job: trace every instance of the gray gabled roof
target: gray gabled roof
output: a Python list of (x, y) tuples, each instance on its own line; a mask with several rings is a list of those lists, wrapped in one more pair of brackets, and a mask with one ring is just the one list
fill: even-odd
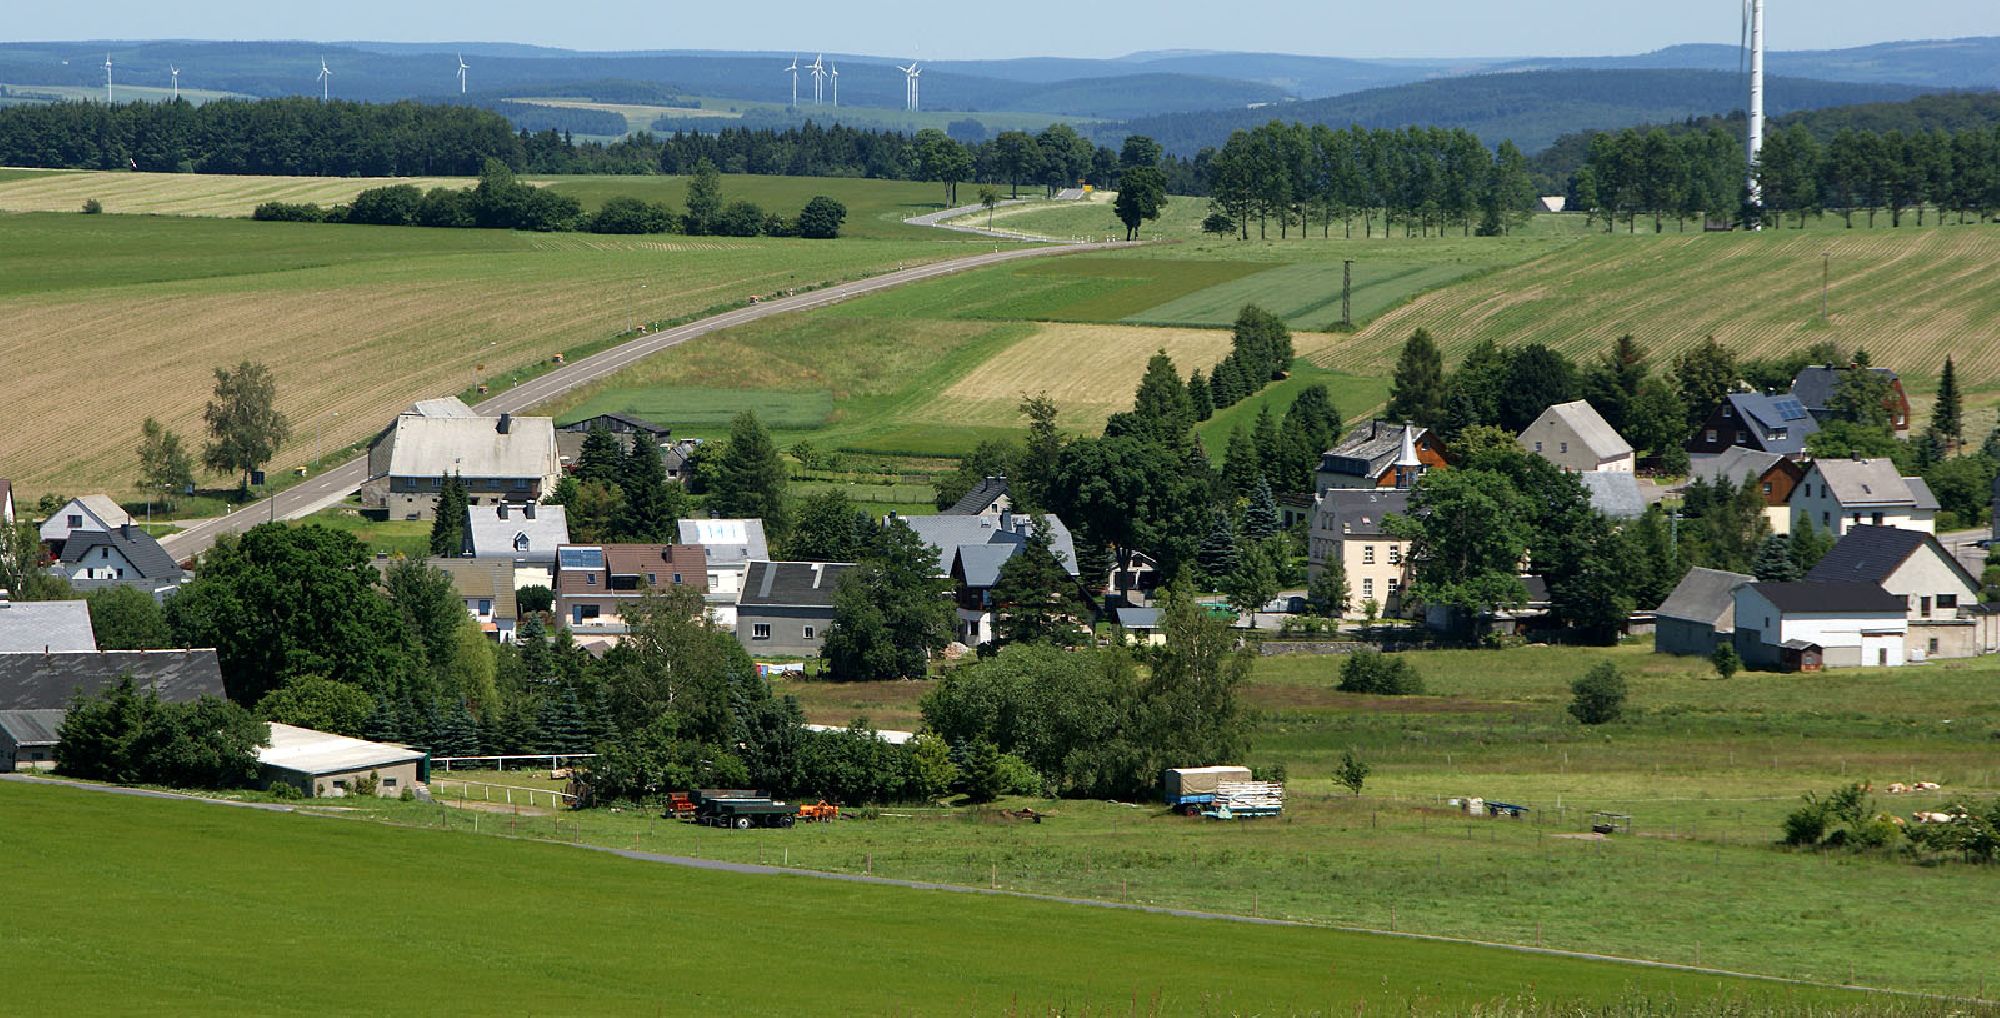
[(52, 746), (59, 742), (59, 731), (67, 710), (59, 709), (31, 709), (27, 710), (0, 710), (0, 730), (5, 730), (16, 746)]
[[(1380, 420), (1372, 420), (1351, 430), (1340, 443), (1322, 455), (1318, 471), (1348, 476), (1379, 477), (1391, 466), (1403, 449), (1405, 425)], [(1416, 427), (1411, 439), (1418, 442), (1428, 433), (1426, 428)]]
[(1008, 482), (1005, 477), (986, 477), (973, 487), (952, 506), (942, 512), (949, 515), (977, 515), (986, 512), (999, 499), (1010, 494)]
[(679, 520), (680, 543), (702, 545), (708, 563), (712, 565), (740, 565), (755, 561), (768, 560), (770, 556), (768, 541), (762, 519), (751, 518), (728, 519), (691, 518)]
[(1681, 620), (1713, 625), (1732, 610), (1735, 589), (1745, 584), (1757, 582), (1755, 576), (1701, 567), (1691, 568), (1655, 613), (1657, 617)]
[(1407, 490), (1374, 488), (1346, 489), (1334, 488), (1316, 495), (1317, 512), (1321, 518), (1315, 524), (1343, 536), (1366, 537), (1385, 535), (1384, 521), (1389, 515), (1407, 515), (1411, 492)]
[(1771, 396), (1755, 393), (1732, 393), (1726, 397), (1737, 417), (1755, 433), (1757, 442), (1766, 450), (1791, 455), (1805, 452), (1807, 437), (1820, 430), (1818, 423), (1799, 401), (1789, 396)]
[(1772, 467), (1786, 459), (1783, 454), (1740, 446), (1733, 446), (1719, 454), (1696, 458), (1690, 465), (1689, 482), (1699, 479), (1712, 485), (1725, 478), (1739, 489), (1745, 482), (1763, 477)]
[(671, 428), (635, 415), (619, 412), (606, 412), (562, 425), (559, 430), (567, 432), (581, 432), (586, 433), (596, 426), (597, 422), (606, 420), (622, 424), (636, 432), (646, 433), (662, 438), (671, 436)]
[(0, 709), (66, 709), (77, 692), (92, 694), (115, 684), (123, 675), (131, 674), (139, 688), (155, 691), (164, 702), (190, 701), (205, 695), (220, 697), (227, 695), (214, 649), (187, 650), (117, 651), (82, 653), (22, 653), (0, 654)]
[(1746, 588), (1756, 592), (1782, 612), (1797, 614), (1903, 614), (1908, 608), (1906, 599), (1888, 593), (1875, 583), (1842, 581), (1800, 581), (1784, 583), (1764, 582), (1749, 584)]
[[(505, 519), (499, 515), (502, 507), (497, 505), (468, 506), (467, 548), (476, 559), (517, 559), (553, 561), (556, 548), (570, 541), (565, 507), (560, 505), (536, 505), (533, 519), (527, 518), (525, 506), (507, 506)], [(517, 548), (517, 538), (526, 537), (527, 549)]]
[(1580, 400), (1551, 406), (1544, 411), (1544, 416), (1552, 416), (1564, 424), (1600, 461), (1616, 459), (1633, 454), (1634, 450), (1587, 401)]
[(178, 564), (151, 535), (136, 527), (122, 527), (112, 531), (76, 531), (64, 542), (61, 561), (68, 565), (85, 564), (89, 553), (100, 547), (109, 547), (124, 557), (139, 574), (136, 578), (175, 583), (184, 575)]
[(1120, 607), (1115, 610), (1117, 624), (1123, 628), (1137, 630), (1147, 630), (1159, 628), (1159, 609), (1147, 607)]
[(953, 574), (961, 576), (966, 586), (974, 588), (989, 588), (996, 585), (1002, 568), (1024, 545), (1022, 544), (961, 545), (956, 549), (955, 566), (950, 570)]
[[(1810, 411), (1823, 411), (1828, 409), (1832, 396), (1837, 392), (1842, 376), (1851, 368), (1819, 365), (1803, 367), (1795, 378), (1790, 392)], [(1869, 370), (1891, 383), (1898, 381), (1895, 372), (1885, 368), (1870, 368)]]
[(1617, 519), (1635, 519), (1645, 514), (1646, 504), (1638, 486), (1636, 475), (1624, 472), (1585, 472), (1577, 476), (1589, 494), (1592, 506), (1609, 517)]
[(1916, 530), (1886, 526), (1853, 525), (1805, 577), (1811, 581), (1862, 581), (1879, 584), (1885, 581), (1912, 556), (1927, 548), (1950, 567), (1970, 589), (1978, 590), (1982, 584), (1930, 534)]
[(1902, 479), (1910, 490), (1914, 509), (1936, 512), (1941, 510), (1941, 505), (1925, 480), (1920, 477), (1906, 477)]
[(855, 566), (847, 563), (785, 562), (757, 561), (749, 563), (738, 602), (739, 607), (777, 606), (831, 608), (838, 582)]
[[(1028, 514), (1003, 514), (998, 516), (919, 515), (894, 517), (910, 526), (919, 538), (939, 552), (934, 571), (937, 576), (949, 576), (958, 549), (965, 545), (1026, 544), (1034, 519)], [(1059, 555), (1066, 570), (1073, 576), (1078, 574), (1076, 553), (1070, 531), (1057, 516), (1047, 515), (1051, 530), (1051, 549)]]
[(468, 479), (547, 478), (561, 470), (552, 419), (544, 417), (507, 417), (505, 433), (501, 431), (501, 418), (436, 417), (403, 415), (392, 425), (392, 443), (387, 472), (390, 477), (439, 478), (453, 473)]
[[(1908, 481), (1901, 476), (1892, 460), (1880, 457), (1856, 459), (1823, 458), (1814, 461), (1814, 465), (1835, 499), (1843, 507), (1899, 506), (1917, 508), (1917, 497)], [(1930, 494), (1926, 486), (1925, 496)]]
[(97, 647), (87, 600), (31, 602), (0, 601), (0, 654), (55, 652), (95, 652)]

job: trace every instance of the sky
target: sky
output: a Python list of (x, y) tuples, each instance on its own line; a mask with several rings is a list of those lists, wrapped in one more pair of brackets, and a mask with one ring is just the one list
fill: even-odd
[[(1611, 55), (1642, 52), (1681, 42), (1736, 43), (1740, 27), (1739, 0), (1241, 0), (1099, 0), (1070, 8), (1060, 4), (922, 4), (897, 0), (740, 0), (734, 4), (680, 0), (587, 0), (563, 6), (540, 0), (357, 0), (312, 4), (263, 0), (100, 0), (87, 4), (19, 3), (0, 20), (0, 40), (44, 40), (188, 38), (414, 41), (504, 41), (593, 50), (671, 49), (790, 50), (917, 56), (927, 59), (1063, 56), (1105, 57), (1159, 49), (1250, 50), (1356, 57), (1477, 57)], [(1983, 0), (1769, 0), (1770, 45), (1775, 49), (1837, 48), (1901, 39), (2000, 35), (2000, 1)]]

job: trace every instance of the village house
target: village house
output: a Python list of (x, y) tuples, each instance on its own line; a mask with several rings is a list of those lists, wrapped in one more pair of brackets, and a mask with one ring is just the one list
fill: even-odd
[(107, 533), (134, 522), (131, 516), (106, 495), (94, 494), (73, 498), (45, 520), (39, 528), (39, 536), (53, 557), (62, 555), (64, 544), (73, 533), (84, 532)]
[(456, 475), (465, 489), (469, 506), (537, 502), (551, 491), (561, 471), (552, 419), (537, 417), (479, 417), (457, 400), (427, 400), (402, 414), (371, 445), (368, 455), (370, 483), (364, 487), (368, 501), (386, 509), (390, 519), (433, 520), (445, 478)]
[[(920, 539), (939, 552), (934, 575), (951, 578), (957, 583), (958, 641), (970, 646), (992, 641), (994, 616), (990, 593), (1002, 566), (1028, 542), (1034, 517), (1009, 513), (994, 515), (929, 515), (890, 517), (907, 523)], [(1071, 577), (1079, 576), (1072, 533), (1061, 520), (1051, 515), (1046, 517), (1051, 531), (1050, 545)]]
[(269, 724), (268, 744), (257, 751), (263, 785), (288, 784), (308, 797), (342, 797), (363, 792), (372, 785), (376, 797), (397, 797), (407, 790), (415, 790), (428, 778), (429, 756), (426, 751), (406, 746), (374, 742), (275, 722)]
[(83, 592), (117, 586), (131, 587), (159, 600), (177, 591), (187, 578), (180, 566), (149, 533), (128, 522), (110, 531), (77, 530), (61, 543), (61, 551), (52, 569), (66, 579), (74, 589)]
[(1550, 406), (1520, 434), (1519, 440), (1523, 448), (1568, 471), (1576, 473), (1609, 472), (1633, 473), (1636, 460), (1634, 450), (1587, 401), (1579, 400)]
[(941, 512), (946, 515), (998, 515), (1011, 512), (1014, 508), (1007, 479), (1003, 477), (986, 477), (973, 487), (952, 506)]
[(23, 602), (12, 601), (8, 591), (0, 589), (0, 655), (23, 654), (94, 652), (98, 649), (87, 600)]
[(1639, 487), (1636, 474), (1622, 471), (1583, 472), (1577, 476), (1589, 495), (1592, 507), (1614, 520), (1633, 520), (1645, 514), (1647, 503)]
[(1447, 467), (1442, 444), (1430, 430), (1420, 427), (1372, 420), (1352, 430), (1338, 445), (1323, 454), (1315, 479), (1316, 490), (1371, 488), (1410, 488), (1424, 471)]
[(760, 657), (818, 657), (834, 617), (834, 595), (839, 582), (854, 565), (837, 563), (755, 561), (748, 564), (735, 613), (737, 638), (748, 653)]
[(1735, 590), (1742, 585), (1756, 582), (1755, 576), (1695, 566), (1689, 570), (1670, 595), (1655, 611), (1655, 652), (1664, 654), (1710, 656), (1720, 644), (1732, 641), (1735, 627)]
[(1789, 536), (1792, 520), (1790, 502), (1793, 491), (1804, 476), (1806, 467), (1798, 461), (1785, 455), (1736, 446), (1714, 456), (1694, 461), (1689, 472), (1689, 483), (1699, 479), (1714, 487), (1725, 480), (1738, 491), (1746, 484), (1755, 486), (1765, 506), (1764, 515), (1772, 533), (1781, 536)]
[(618, 445), (621, 452), (629, 454), (635, 441), (643, 441), (662, 452), (671, 440), (671, 429), (640, 417), (621, 413), (606, 413), (559, 426), (555, 432), (560, 462), (565, 472), (573, 472), (580, 458), (584, 442), (592, 431), (601, 428), (611, 435)]
[(1971, 657), (1992, 650), (1995, 642), (1990, 633), (1996, 617), (1980, 608), (1980, 583), (1931, 533), (1896, 527), (1863, 525), (1852, 526), (1806, 577), (1808, 581), (1872, 583), (1906, 601), (1907, 657), (1912, 660)]
[(1398, 617), (1403, 611), (1401, 592), (1410, 584), (1409, 540), (1390, 534), (1385, 524), (1388, 516), (1406, 513), (1411, 493), (1406, 489), (1333, 489), (1319, 493), (1308, 545), (1309, 576), (1315, 579), (1336, 561), (1344, 568), (1349, 602), (1345, 617), (1352, 619), (1364, 618), (1366, 602), (1375, 601), (1381, 617)]
[(751, 563), (770, 559), (768, 539), (761, 519), (683, 519), (678, 523), (680, 543), (701, 546), (705, 562), (704, 598), (709, 607), (710, 617), (722, 628), (736, 627), (739, 594), (745, 590), (745, 577)]
[(1835, 418), (1829, 405), (1848, 371), (1867, 370), (1886, 381), (1889, 394), (1885, 401), (1892, 429), (1900, 437), (1908, 432), (1910, 425), (1911, 406), (1897, 373), (1885, 368), (1867, 368), (1816, 365), (1803, 368), (1795, 378), (1791, 390), (1791, 395), (1798, 400), (1813, 417), (1823, 425)]
[(1890, 458), (1815, 459), (1791, 494), (1790, 505), (1794, 526), (1809, 525), (1838, 537), (1857, 525), (1898, 527), (1932, 533), (1939, 504), (1923, 479), (1901, 476)]
[(477, 560), (511, 562), (515, 571), (515, 582), (520, 586), (543, 586), (552, 589), (557, 548), (569, 542), (566, 507), (559, 505), (541, 505), (532, 501), (519, 505), (502, 502), (489, 506), (468, 506), (463, 555)]
[(1735, 589), (1735, 647), (1742, 660), (1752, 668), (1813, 672), (1824, 668), (1898, 666), (1905, 664), (1908, 627), (1906, 600), (1869, 581), (1803, 581), (1784, 583), (1763, 582), (1743, 584)]
[(429, 562), (449, 575), (456, 591), (471, 618), (479, 625), (483, 633), (501, 643), (512, 643), (516, 641), (518, 624), (516, 567), (512, 561), (457, 558), (432, 558)]
[(556, 614), (578, 635), (622, 635), (626, 631), (622, 613), (626, 606), (637, 603), (648, 591), (662, 591), (675, 586), (701, 590), (705, 585), (706, 565), (702, 547), (687, 544), (608, 544), (600, 545), (565, 545), (557, 551)]
[(60, 740), (58, 735), (67, 711), (61, 709), (32, 709), (28, 710), (0, 710), (0, 772), (52, 770), (56, 763), (55, 750)]
[(1819, 431), (1819, 424), (1796, 397), (1772, 396), (1753, 393), (1731, 393), (1717, 404), (1693, 433), (1684, 448), (1698, 462), (1700, 458), (1720, 454), (1735, 446), (1790, 456), (1804, 455), (1808, 436)]

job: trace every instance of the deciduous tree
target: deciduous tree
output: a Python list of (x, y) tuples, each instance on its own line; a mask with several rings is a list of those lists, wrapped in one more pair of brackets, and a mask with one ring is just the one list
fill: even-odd
[(215, 369), (214, 398), (206, 405), (204, 416), (210, 439), (203, 452), (203, 465), (219, 473), (239, 473), (244, 491), (248, 490), (251, 474), (268, 463), (291, 434), (290, 418), (276, 409), (276, 383), (268, 368), (262, 364), (245, 360), (234, 369)]

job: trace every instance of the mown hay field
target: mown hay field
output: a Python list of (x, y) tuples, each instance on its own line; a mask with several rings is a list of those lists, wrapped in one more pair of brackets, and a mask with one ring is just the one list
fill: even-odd
[(560, 352), (602, 342), (640, 323), (668, 320), (782, 288), (832, 281), (963, 252), (964, 243), (617, 238), (213, 220), (40, 214), (0, 217), (0, 352), (18, 367), (0, 385), (10, 424), (0, 436), (0, 475), (13, 477), (19, 497), (51, 491), (127, 493), (133, 481), (132, 452), (142, 419), (154, 415), (197, 447), (213, 369), (247, 359), (269, 364), (295, 430), (271, 467), (280, 471), (373, 435), (394, 412), (418, 398), (449, 394)]
[[(1419, 326), (1433, 332), (1450, 364), (1483, 338), (1507, 345), (1539, 341), (1577, 358), (1596, 355), (1620, 335), (1631, 334), (1662, 360), (1710, 335), (1740, 356), (1772, 356), (1824, 340), (1867, 349), (1876, 363), (1922, 379), (1936, 375), (1947, 352), (1955, 357), (1961, 385), (1991, 389), (2000, 382), (2000, 289), (1993, 285), (2000, 260), (2000, 229), (1975, 225), (1924, 229), (1600, 236), (1577, 241), (1539, 258), (1419, 297), (1379, 318), (1354, 337), (1315, 356), (1323, 366), (1365, 374), (1387, 374), (1405, 338)], [(1829, 318), (1820, 319), (1822, 271), (1829, 275)]]
[[(138, 999), (153, 1013), (495, 1012), (630, 1013), (683, 1009), (743, 1014), (1142, 1012), (1150, 1014), (1460, 1013), (1503, 998), (1599, 1006), (1630, 999), (1862, 1005), (1860, 995), (1691, 973), (1300, 927), (1264, 926), (838, 881), (690, 870), (561, 846), (491, 836), (508, 824), (529, 833), (560, 823), (576, 838), (582, 817), (483, 817), (483, 835), (469, 832), (476, 814), (427, 803), (354, 803), (402, 826), (112, 795), (27, 782), (0, 783), (0, 804), (22, 845), (10, 865), (22, 914), (70, 916), (64, 923), (14, 923), (1, 938), (13, 1004), (21, 1011), (125, 1011)], [(767, 854), (886, 829), (895, 819), (749, 833), (700, 829), (631, 810), (623, 818), (731, 853)], [(571, 934), (445, 952), (477, 978), (438, 979), (432, 966), (383, 962), (409, 953), (409, 931), (422, 929), (569, 930)], [(244, 944), (283, 945), (312, 965), (244, 965)], [(1010, 834), (1062, 832), (1061, 823), (1023, 828), (953, 825)], [(315, 875), (309, 904), (299, 898), (301, 873)]]
[(405, 183), (423, 188), (471, 186), (472, 179), (439, 177), (385, 178), (303, 177), (75, 171), (52, 171), (0, 181), (0, 212), (76, 212), (91, 198), (101, 202), (106, 213), (248, 217), (257, 205), (266, 202), (337, 204), (348, 202), (362, 190)]

